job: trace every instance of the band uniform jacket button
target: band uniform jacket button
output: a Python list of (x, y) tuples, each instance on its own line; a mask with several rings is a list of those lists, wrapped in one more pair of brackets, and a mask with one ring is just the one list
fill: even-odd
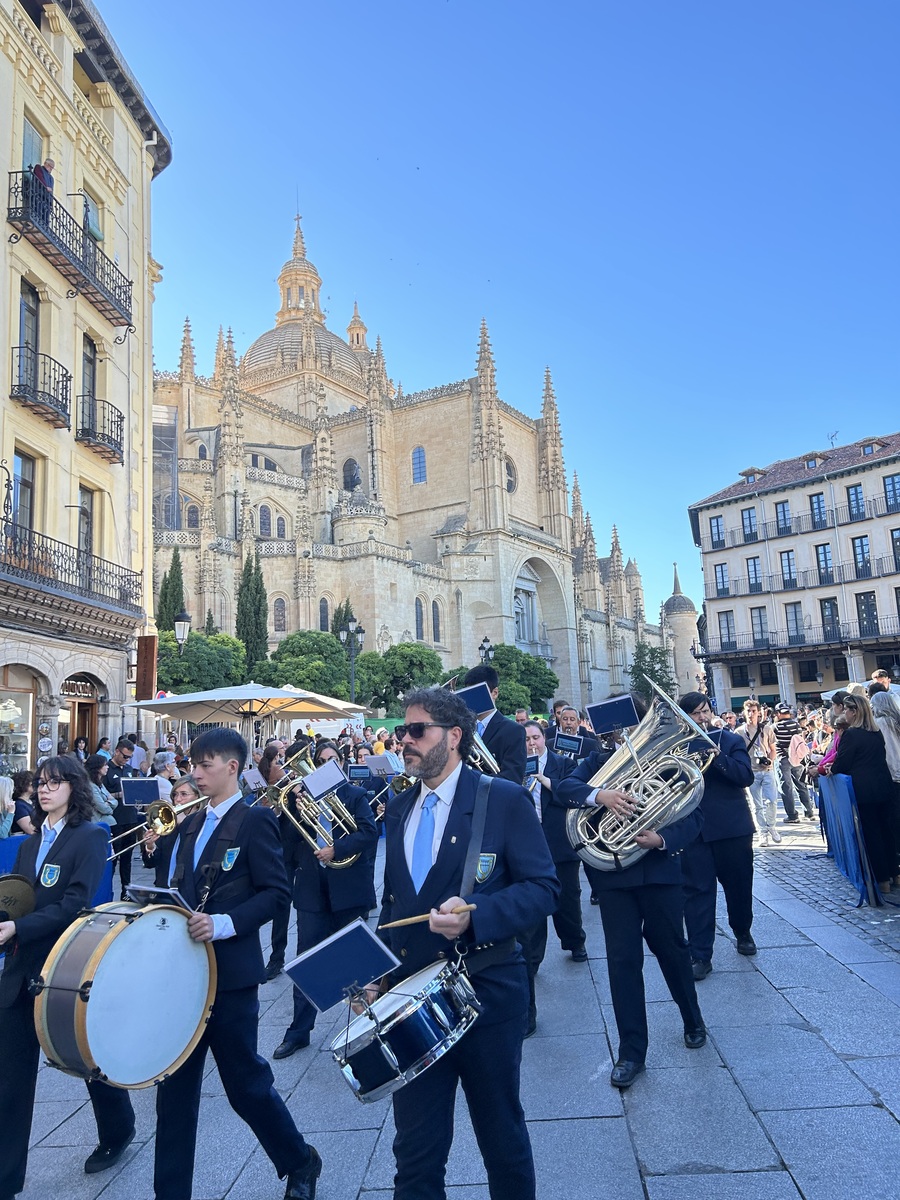
[(401, 948), (400, 952), (400, 956), (402, 957), (406, 957), (407, 953), (407, 952), (406, 948)]

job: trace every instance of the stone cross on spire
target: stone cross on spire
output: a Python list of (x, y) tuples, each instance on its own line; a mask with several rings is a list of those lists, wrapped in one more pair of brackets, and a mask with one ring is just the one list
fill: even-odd
[(306, 259), (307, 252), (304, 238), (301, 226), (301, 214), (298, 212), (295, 216), (295, 220), (296, 226), (293, 241), (292, 257), (296, 259)]

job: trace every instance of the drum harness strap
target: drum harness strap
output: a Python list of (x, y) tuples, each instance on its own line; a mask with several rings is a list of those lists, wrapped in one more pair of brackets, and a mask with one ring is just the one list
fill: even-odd
[[(492, 777), (483, 774), (478, 782), (469, 843), (466, 855), (459, 895), (464, 897), (472, 893), (482, 846)], [(507, 959), (515, 951), (515, 938), (511, 937), (502, 941), (480, 945), (469, 945), (461, 939), (456, 940), (453, 947), (456, 957), (454, 965), (457, 969), (464, 969), (467, 975), (474, 976), (484, 969)]]
[[(213, 853), (210, 859), (202, 868), (203, 882), (198, 891), (197, 912), (204, 912), (209, 896), (222, 869), (225, 854), (233, 845), (249, 809), (243, 801), (237, 801), (223, 819), (219, 828)], [(184, 877), (188, 853), (193, 853), (193, 847), (203, 821), (197, 821), (196, 828), (190, 831), (191, 836), (184, 838), (178, 856), (178, 862), (172, 876), (171, 887), (179, 888)], [(198, 813), (196, 817), (205, 818), (204, 814)]]

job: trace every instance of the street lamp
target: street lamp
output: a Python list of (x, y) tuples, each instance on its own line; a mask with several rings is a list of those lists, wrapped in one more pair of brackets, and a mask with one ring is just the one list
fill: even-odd
[(174, 632), (176, 641), (179, 648), (179, 654), (183, 654), (184, 648), (189, 634), (192, 621), (190, 614), (184, 609), (175, 617), (174, 624)]
[(818, 686), (821, 687), (824, 681), (824, 675), (820, 670), (816, 675), (816, 681)]
[(365, 631), (363, 627), (359, 625), (355, 617), (351, 617), (345, 626), (340, 627), (339, 636), (341, 643), (348, 649), (350, 666), (350, 697), (351, 703), (355, 703), (356, 697), (355, 663), (356, 656), (364, 641)]
[(488, 663), (493, 659), (495, 652), (493, 645), (490, 643), (489, 638), (485, 636), (477, 649), (482, 663)]
[(756, 681), (754, 677), (748, 677), (748, 684), (750, 691), (750, 699), (756, 699), (755, 692), (756, 685)]

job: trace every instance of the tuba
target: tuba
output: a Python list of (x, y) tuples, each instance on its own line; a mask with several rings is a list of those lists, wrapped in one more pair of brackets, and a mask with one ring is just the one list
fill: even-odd
[[(632, 797), (636, 811), (622, 819), (601, 805), (570, 809), (566, 818), (566, 832), (572, 847), (585, 863), (602, 871), (624, 870), (648, 852), (634, 841), (639, 833), (659, 830), (691, 813), (702, 800), (704, 788), (703, 774), (719, 751), (719, 745), (690, 717), (681, 711), (669, 696), (650, 679), (655, 695), (648, 711), (632, 736), (624, 734), (624, 742), (587, 783), (590, 787), (624, 791)], [(707, 744), (703, 749), (697, 747), (698, 740)]]
[[(355, 819), (335, 792), (330, 792), (316, 800), (303, 786), (303, 778), (316, 770), (308, 746), (284, 763), (285, 776), (269, 787), (262, 797), (265, 803), (272, 811), (285, 816), (314, 851), (320, 848), (320, 842), (333, 847), (335, 836), (345, 836), (358, 831)], [(357, 853), (343, 859), (335, 859), (323, 865), (333, 869), (341, 869), (353, 865), (361, 855)], [(289, 795), (293, 792), (294, 813), (291, 807)], [(329, 825), (321, 824), (323, 816)]]

